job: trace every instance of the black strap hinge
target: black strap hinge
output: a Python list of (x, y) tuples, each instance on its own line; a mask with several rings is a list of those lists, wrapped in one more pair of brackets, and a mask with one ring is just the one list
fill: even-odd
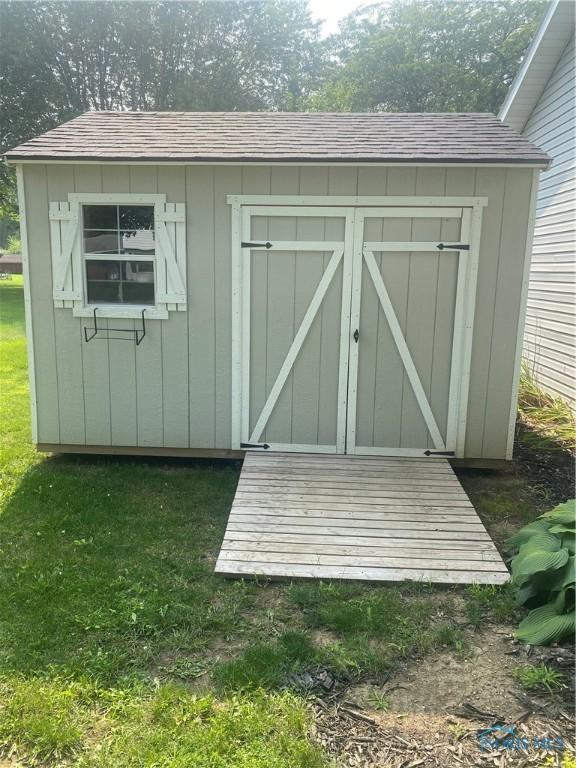
[(270, 445), (266, 443), (262, 444), (254, 444), (241, 442), (240, 445), (241, 448), (252, 449), (269, 449)]
[(470, 248), (469, 244), (448, 244), (440, 243), (436, 246), (440, 250), (448, 249), (453, 250), (469, 250)]
[(429, 456), (453, 456), (455, 455), (454, 451), (434, 451), (426, 450), (425, 452), (424, 450), (424, 455)]
[(259, 248), (264, 248), (268, 249), (272, 248), (272, 243), (268, 242), (263, 243), (251, 242), (246, 242), (242, 241), (240, 246), (243, 248), (252, 248), (250, 249)]

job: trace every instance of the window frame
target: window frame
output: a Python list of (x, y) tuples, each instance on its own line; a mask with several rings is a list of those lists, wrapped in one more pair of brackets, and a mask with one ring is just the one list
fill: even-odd
[[(112, 308), (137, 308), (141, 314), (142, 308), (155, 308), (157, 304), (157, 269), (156, 256), (157, 250), (156, 227), (156, 212), (154, 204), (139, 204), (143, 207), (151, 208), (154, 219), (154, 225), (152, 229), (154, 233), (154, 254), (126, 254), (120, 253), (121, 238), (123, 230), (120, 225), (119, 210), (123, 204), (126, 208), (129, 204), (95, 203), (81, 203), (79, 210), (79, 230), (83, 291), (86, 306), (107, 309)], [(144, 262), (151, 263), (153, 267), (153, 274), (154, 302), (149, 304), (141, 304), (133, 302), (89, 302), (88, 269), (88, 261), (117, 262)], [(92, 206), (113, 206), (117, 209), (117, 218), (118, 226), (113, 229), (88, 230), (84, 224), (85, 208)], [(118, 253), (87, 252), (85, 248), (85, 235), (86, 231), (114, 232), (118, 238)]]
[[(68, 198), (71, 205), (76, 207), (78, 219), (78, 232), (74, 247), (74, 256), (81, 270), (82, 300), (74, 302), (73, 315), (77, 317), (92, 317), (96, 309), (100, 318), (140, 319), (142, 315), (142, 310), (146, 310), (146, 319), (167, 319), (169, 315), (167, 303), (158, 300), (158, 254), (157, 223), (161, 218), (166, 199), (166, 194), (118, 193), (69, 193)], [(85, 254), (84, 249), (83, 205), (153, 205), (154, 211), (155, 255), (140, 256), (136, 254), (130, 256), (107, 254)], [(86, 259), (95, 259), (123, 261), (152, 261), (154, 268), (154, 304), (102, 303), (88, 303)]]

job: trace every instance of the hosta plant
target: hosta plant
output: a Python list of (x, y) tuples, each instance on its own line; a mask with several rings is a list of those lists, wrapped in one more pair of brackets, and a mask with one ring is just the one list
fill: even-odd
[(516, 586), (516, 603), (530, 609), (529, 613), (520, 624), (517, 633), (518, 638), (532, 645), (547, 645), (575, 635), (575, 596), (576, 506), (574, 500), (568, 500), (524, 527), (508, 540), (511, 556), (512, 583)]

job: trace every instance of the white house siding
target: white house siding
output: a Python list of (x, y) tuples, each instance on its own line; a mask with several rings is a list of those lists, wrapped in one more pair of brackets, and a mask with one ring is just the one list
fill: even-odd
[(542, 174), (538, 197), (536, 222), (528, 298), (524, 347), (525, 355), (541, 384), (548, 390), (576, 403), (574, 384), (576, 361), (574, 330), (574, 298), (576, 241), (575, 236), (575, 183), (576, 179), (575, 160), (575, 48), (573, 37), (562, 55), (524, 130), (525, 136), (553, 157), (553, 164), (550, 170)]

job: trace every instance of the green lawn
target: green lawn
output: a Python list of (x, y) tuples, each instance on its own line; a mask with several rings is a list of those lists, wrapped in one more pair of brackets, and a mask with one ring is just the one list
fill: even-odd
[[(212, 572), (239, 472), (235, 465), (52, 457), (37, 455), (30, 444), (21, 280), (0, 283), (0, 360), (2, 447), (2, 505), (0, 509), (0, 756), (11, 751), (25, 764), (132, 767), (143, 766), (218, 768), (310, 767), (330, 764), (310, 738), (311, 717), (304, 691), (288, 690), (292, 673), (304, 669), (327, 669), (342, 682), (368, 675), (378, 681), (403, 660), (439, 646), (463, 649), (462, 616), (458, 614), (462, 589), (311, 582), (276, 584), (226, 581)], [(464, 620), (476, 627), (491, 617), (507, 619), (513, 612), (508, 589), (468, 589)], [(488, 518), (496, 523), (519, 503), (517, 482), (503, 481), (502, 487), (484, 498), (481, 484), (473, 489)], [(528, 503), (523, 514), (535, 513)]]

